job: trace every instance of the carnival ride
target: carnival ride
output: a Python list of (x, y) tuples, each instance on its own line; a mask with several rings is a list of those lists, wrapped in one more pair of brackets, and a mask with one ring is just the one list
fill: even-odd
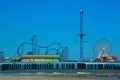
[(34, 34), (31, 40), (32, 42), (33, 43), (29, 42), (24, 42), (19, 45), (17, 49), (17, 52), (16, 53), (19, 58), (22, 62), (37, 61), (67, 61), (68, 57), (68, 47), (63, 47), (59, 42), (55, 42), (47, 46), (41, 46), (36, 44), (36, 37)]
[(98, 62), (110, 61), (114, 61), (117, 60), (117, 57), (113, 56), (111, 56), (112, 52), (112, 46), (111, 42), (105, 39), (101, 39), (97, 41), (93, 46), (93, 53), (94, 53), (96, 57), (95, 56), (95, 61)]

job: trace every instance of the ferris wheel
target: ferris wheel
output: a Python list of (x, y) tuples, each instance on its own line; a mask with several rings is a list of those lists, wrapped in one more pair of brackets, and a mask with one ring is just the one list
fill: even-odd
[(93, 52), (96, 58), (99, 59), (104, 55), (109, 55), (109, 57), (112, 53), (112, 45), (110, 41), (105, 39), (101, 39), (97, 41), (93, 46)]

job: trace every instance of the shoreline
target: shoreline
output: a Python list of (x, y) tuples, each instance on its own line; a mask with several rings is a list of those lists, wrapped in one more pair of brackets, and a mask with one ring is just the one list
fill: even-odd
[(120, 73), (95, 73), (97, 74), (93, 73), (82, 73), (82, 72), (78, 74), (66, 74), (68, 73), (64, 74), (59, 73), (51, 74), (40, 74), (42, 73), (36, 74), (27, 73), (19, 74), (14, 74), (10, 75), (12, 74), (8, 75), (10, 74), (4, 75), (5, 74), (0, 74), (0, 76), (55, 76), (53, 77), (57, 76), (61, 77), (62, 76), (75, 77), (87, 77), (91, 76), (96, 77), (113, 77), (120, 76)]
[(22, 74), (24, 75), (0, 75), (0, 80), (113, 80), (120, 79), (120, 74), (116, 73), (118, 74), (108, 73), (109, 74), (103, 73), (105, 74), (50, 74), (52, 75), (48, 74), (50, 75), (46, 74), (38, 74), (34, 75), (36, 74), (32, 75), (28, 75), (26, 74), (27, 75)]

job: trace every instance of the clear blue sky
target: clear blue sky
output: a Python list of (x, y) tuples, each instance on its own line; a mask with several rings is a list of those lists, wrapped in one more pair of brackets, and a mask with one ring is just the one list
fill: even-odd
[(84, 50), (84, 57), (86, 58), (90, 58), (94, 57), (94, 55), (92, 51), (93, 44), (98, 40), (102, 38), (106, 38), (106, 39), (110, 40), (113, 46), (113, 51), (112, 55), (118, 56), (120, 59), (120, 7), (120, 0), (0, 0), (0, 50), (5, 52), (5, 56), (14, 56), (15, 53), (19, 44), (23, 42), (29, 42), (33, 34), (36, 34), (38, 37), (38, 44), (42, 46), (48, 45), (49, 44), (53, 42), (59, 42), (64, 46), (68, 46), (70, 51), (69, 52), (69, 59), (79, 59), (79, 42), (75, 42), (76, 38), (78, 40), (77, 34), (81, 33), (79, 29), (80, 25), (80, 18), (79, 13), (80, 9), (84, 9), (84, 31), (87, 35), (84, 39), (88, 38), (89, 42), (85, 43)]

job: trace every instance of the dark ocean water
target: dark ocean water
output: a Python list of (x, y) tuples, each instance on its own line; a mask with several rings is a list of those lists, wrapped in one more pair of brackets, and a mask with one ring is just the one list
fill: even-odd
[(119, 75), (120, 71), (120, 70), (91, 70), (93, 69), (90, 70), (86, 69), (88, 70), (84, 69), (45, 69), (35, 70), (31, 69), (33, 70), (0, 70), (0, 74), (12, 74), (10, 75), (15, 74), (27, 73), (34, 74), (42, 73), (45, 74), (51, 74), (52, 72), (52, 74), (56, 73), (63, 74), (83, 74), (81, 73), (85, 74), (89, 74), (91, 73), (96, 74), (100, 74), (98, 73), (102, 74), (105, 74), (110, 73), (108, 74), (113, 73), (118, 73)]
[[(107, 71), (103, 70), (2, 70), (4, 71), (0, 71), (0, 75), (3, 76), (14, 76), (18, 75), (16, 76), (23, 75), (29, 75), (27, 76), (32, 75), (48, 75), (52, 76), (56, 75), (60, 75), (73, 74), (73, 75), (80, 74), (89, 74), (94, 73), (98, 74), (101, 73), (99, 74), (104, 73), (102, 74), (110, 73), (108, 74), (113, 73), (118, 73), (119, 75), (120, 71), (118, 70), (105, 70)], [(89, 79), (100, 80), (120, 80), (120, 76), (108, 77), (99, 77), (91, 76), (87, 76), (86, 79), (89, 78)]]

